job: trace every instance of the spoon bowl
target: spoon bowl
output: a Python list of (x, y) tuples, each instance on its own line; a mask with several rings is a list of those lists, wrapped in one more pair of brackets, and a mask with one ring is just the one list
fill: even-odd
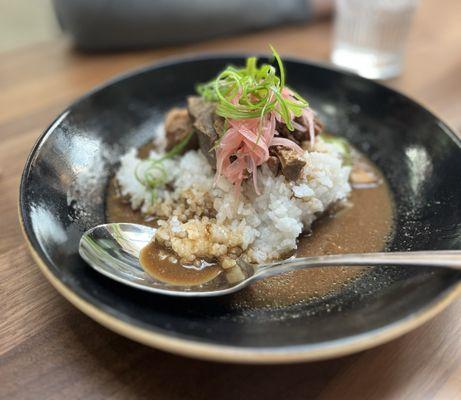
[(222, 272), (211, 281), (200, 285), (192, 286), (184, 286), (172, 284), (155, 279), (145, 272), (139, 261), (140, 252), (154, 237), (156, 229), (143, 225), (127, 223), (111, 223), (97, 226), (86, 231), (80, 240), (79, 249), (80, 256), (96, 271), (118, 282), (143, 290), (151, 292), (174, 296), (191, 297), (200, 297), (219, 296), (238, 291), (249, 284), (249, 279), (254, 275), (255, 271), (253, 267), (245, 264), (242, 268), (246, 279), (240, 282), (230, 283)]
[(186, 286), (172, 284), (155, 279), (145, 272), (139, 261), (140, 252), (154, 237), (156, 229), (143, 225), (127, 223), (112, 223), (97, 226), (85, 232), (80, 241), (79, 248), (79, 254), (91, 267), (100, 273), (118, 282), (143, 290), (166, 295), (188, 297), (206, 297), (226, 295), (240, 290), (257, 280), (299, 269), (333, 266), (371, 266), (394, 265), (415, 267), (420, 266), (427, 266), (456, 269), (461, 270), (461, 251), (456, 250), (446, 251), (428, 251), (332, 255), (297, 258), (291, 258), (267, 264), (255, 266), (238, 259), (239, 265), (243, 273), (243, 279), (239, 281), (232, 281), (227, 279), (224, 273), (220, 273), (217, 277), (210, 281), (200, 285)]

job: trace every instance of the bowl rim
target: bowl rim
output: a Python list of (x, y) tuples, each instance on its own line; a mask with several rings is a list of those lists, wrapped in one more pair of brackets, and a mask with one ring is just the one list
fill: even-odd
[[(327, 341), (323, 343), (294, 345), (271, 347), (244, 347), (216, 344), (184, 338), (172, 337), (162, 332), (126, 322), (107, 312), (102, 310), (73, 291), (54, 274), (47, 263), (47, 257), (34, 234), (26, 210), (26, 187), (27, 177), (33, 165), (33, 159), (48, 136), (55, 128), (77, 104), (103, 89), (131, 77), (150, 71), (182, 63), (233, 58), (242, 59), (251, 55), (247, 53), (224, 52), (215, 53), (197, 53), (176, 57), (169, 57), (119, 74), (95, 87), (78, 98), (65, 108), (43, 132), (36, 141), (26, 161), (20, 181), (18, 210), (21, 229), (31, 255), (43, 274), (59, 293), (83, 313), (107, 328), (137, 342), (176, 354), (195, 358), (214, 361), (255, 364), (275, 364), (322, 360), (347, 355), (385, 343), (400, 336), (421, 325), (442, 311), (457, 297), (461, 295), (461, 279), (413, 314), (384, 326), (359, 334)], [(360, 77), (351, 72), (324, 62), (306, 60), (296, 57), (283, 57), (284, 61), (312, 66), (340, 73), (382, 88), (409, 101), (436, 120), (440, 128), (461, 148), (461, 138), (456, 135), (455, 130), (451, 128), (432, 111), (410, 97), (381, 83)], [(268, 57), (268, 54), (257, 54), (258, 57)]]

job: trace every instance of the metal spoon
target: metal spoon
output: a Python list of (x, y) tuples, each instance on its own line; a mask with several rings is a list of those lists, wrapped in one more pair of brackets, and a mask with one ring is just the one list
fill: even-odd
[(246, 263), (238, 261), (246, 279), (232, 283), (222, 274), (211, 281), (199, 286), (183, 286), (173, 285), (156, 280), (145, 273), (139, 262), (139, 256), (141, 249), (149, 243), (155, 232), (154, 228), (136, 224), (122, 223), (111, 223), (97, 226), (85, 232), (80, 241), (79, 252), (82, 258), (95, 270), (112, 279), (130, 286), (147, 291), (173, 296), (202, 297), (223, 295), (239, 291), (254, 281), (295, 270), (319, 267), (336, 266), (383, 266), (387, 265), (440, 267), (461, 270), (461, 251), (429, 251), (349, 254), (320, 256), (297, 258), (292, 258), (254, 267)]

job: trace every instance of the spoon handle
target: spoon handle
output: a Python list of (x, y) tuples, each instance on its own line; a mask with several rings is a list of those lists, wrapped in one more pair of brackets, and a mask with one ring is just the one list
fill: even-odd
[(425, 251), (403, 252), (370, 253), (354, 254), (349, 254), (318, 256), (288, 259), (268, 264), (258, 266), (254, 276), (255, 279), (260, 279), (276, 275), (295, 270), (305, 269), (319, 267), (342, 266), (383, 266), (387, 265), (400, 266), (410, 266), (415, 267), (419, 266), (447, 268), (461, 270), (461, 250), (442, 250), (440, 251)]

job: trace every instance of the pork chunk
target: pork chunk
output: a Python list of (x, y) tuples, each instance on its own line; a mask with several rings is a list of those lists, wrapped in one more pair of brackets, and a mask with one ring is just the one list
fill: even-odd
[[(293, 141), (300, 146), (305, 142), (310, 140), (309, 127), (305, 124), (303, 119), (298, 117), (294, 120), (301, 125), (307, 130), (301, 131), (296, 129), (292, 131), (289, 130), (286, 125), (282, 122), (277, 122), (276, 128), (280, 135)], [(316, 136), (320, 134), (323, 130), (323, 125), (319, 119), (316, 116), (314, 119), (314, 135)]]
[(306, 164), (306, 161), (300, 157), (298, 153), (291, 149), (283, 146), (274, 146), (271, 150), (279, 160), (282, 174), (284, 175), (287, 180), (294, 181), (298, 179), (300, 175), (302, 170)]
[[(178, 144), (190, 133), (194, 131), (192, 121), (186, 108), (173, 108), (166, 114), (165, 121), (165, 130), (167, 143), (166, 148), (167, 151), (171, 149)], [(198, 147), (197, 139), (194, 134), (189, 141), (185, 149), (186, 150), (194, 149)]]
[(216, 163), (215, 153), (213, 149), (215, 142), (224, 130), (224, 120), (215, 114), (216, 106), (214, 103), (208, 102), (197, 96), (190, 96), (187, 101), (189, 114), (193, 122), (193, 125), (197, 132), (199, 145), (202, 152), (207, 158), (212, 166), (215, 167)]
[(275, 177), (276, 176), (277, 176), (279, 172), (280, 166), (280, 162), (278, 157), (274, 155), (270, 155), (267, 161), (267, 163), (268, 167)]

